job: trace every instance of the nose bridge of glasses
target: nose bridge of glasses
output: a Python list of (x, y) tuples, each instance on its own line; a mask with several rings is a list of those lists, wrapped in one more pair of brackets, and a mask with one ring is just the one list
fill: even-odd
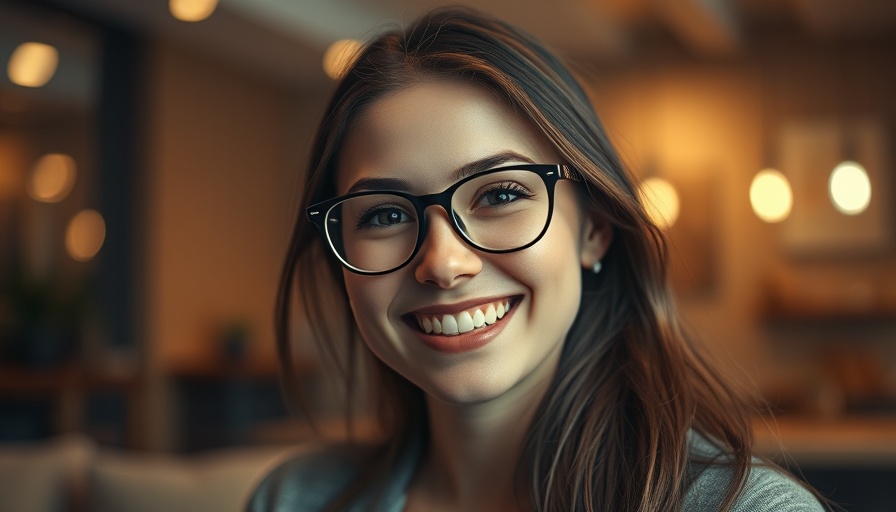
[[(426, 237), (426, 231), (430, 229), (427, 225), (433, 214), (433, 207), (438, 205), (444, 213), (445, 219), (449, 224), (453, 226), (452, 220), (457, 218), (453, 211), (452, 205), (453, 195), (458, 186), (454, 186), (442, 192), (416, 197), (417, 207), (421, 214), (421, 236)], [(463, 230), (463, 225), (458, 227)]]
[(443, 205), (437, 203), (433, 203), (424, 207), (423, 211), (425, 219), (422, 224), (421, 234), (424, 238), (428, 237), (430, 231), (437, 227), (440, 223), (444, 222), (448, 228), (453, 228), (452, 215), (450, 212), (450, 206), (447, 208)]
[(461, 219), (450, 212), (450, 204), (445, 205), (435, 201), (422, 208), (426, 218), (422, 220), (420, 231), (421, 240), (420, 247), (422, 251), (431, 250), (433, 242), (441, 246), (446, 242), (445, 237), (454, 238), (450, 243), (459, 244), (468, 251), (471, 247), (463, 232), (465, 228)]

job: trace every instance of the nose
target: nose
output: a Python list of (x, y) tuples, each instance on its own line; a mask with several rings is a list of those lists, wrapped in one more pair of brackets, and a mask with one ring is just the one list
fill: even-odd
[(432, 209), (428, 214), (428, 224), (423, 243), (417, 256), (417, 261), (415, 269), (415, 278), (421, 283), (448, 289), (453, 288), (478, 274), (482, 269), (482, 261), (478, 254), (455, 232), (445, 210), (437, 207)]

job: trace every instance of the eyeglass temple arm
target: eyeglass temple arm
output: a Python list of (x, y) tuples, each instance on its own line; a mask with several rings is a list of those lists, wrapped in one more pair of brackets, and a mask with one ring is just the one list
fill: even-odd
[(566, 179), (577, 181), (583, 181), (580, 175), (571, 167), (567, 165), (559, 165), (560, 171), (560, 177)]

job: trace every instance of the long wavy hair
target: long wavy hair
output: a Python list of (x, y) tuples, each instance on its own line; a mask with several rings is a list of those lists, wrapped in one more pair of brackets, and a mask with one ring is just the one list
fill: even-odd
[[(752, 439), (747, 407), (695, 349), (680, 327), (666, 276), (667, 256), (663, 234), (649, 219), (583, 88), (556, 57), (530, 36), (513, 27), (470, 10), (440, 8), (425, 15), (404, 29), (382, 34), (365, 46), (336, 86), (313, 144), (302, 206), (335, 196), (335, 176), (341, 145), (364, 108), (387, 93), (424, 80), (443, 79), (462, 80), (490, 90), (528, 121), (586, 183), (583, 199), (592, 213), (613, 224), (614, 238), (599, 274), (583, 273), (583, 294), (578, 314), (564, 345), (558, 368), (527, 432), (516, 475), (516, 493), (522, 507), (542, 511), (638, 511), (681, 510), (686, 492), (697, 475), (688, 437), (697, 433), (726, 455), (716, 463), (729, 465), (731, 480), (720, 501), (722, 511), (731, 507), (749, 474)], [(279, 287), (276, 316), (278, 347), (288, 392), (301, 391), (295, 361), (293, 316), (298, 301), (327, 360), (336, 362), (350, 391), (361, 389), (358, 370), (364, 360), (372, 370), (363, 374), (374, 383), (377, 417), (386, 439), (362, 459), (357, 479), (330, 506), (337, 511), (366, 491), (375, 493), (411, 436), (427, 434), (427, 415), (422, 391), (374, 357), (360, 340), (348, 303), (340, 265), (324, 246), (322, 239), (300, 211), (291, 240)]]

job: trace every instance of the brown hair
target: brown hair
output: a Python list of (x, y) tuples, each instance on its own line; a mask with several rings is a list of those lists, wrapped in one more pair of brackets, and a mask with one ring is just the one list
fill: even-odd
[[(666, 277), (666, 250), (662, 232), (648, 218), (583, 89), (557, 58), (529, 36), (508, 25), (467, 10), (443, 9), (428, 13), (406, 29), (383, 34), (367, 45), (335, 88), (313, 146), (302, 205), (335, 196), (335, 170), (342, 141), (363, 109), (387, 92), (424, 79), (447, 77), (468, 81), (493, 91), (529, 121), (587, 184), (584, 200), (593, 213), (613, 223), (614, 239), (599, 274), (583, 273), (583, 295), (578, 316), (568, 334), (554, 379), (530, 426), (517, 471), (517, 496), (526, 507), (544, 511), (597, 510), (634, 511), (679, 510), (696, 472), (693, 457), (689, 452), (689, 435), (693, 432), (718, 446), (731, 470), (730, 484), (720, 500), (723, 511), (732, 505), (750, 471), (751, 432), (746, 408), (697, 352), (680, 329)], [(372, 359), (381, 424), (388, 437), (362, 464), (356, 483), (344, 491), (331, 507), (338, 510), (365, 491), (376, 490), (412, 434), (426, 435), (427, 419), (421, 390), (373, 357), (360, 340), (349, 308), (339, 263), (330, 255), (313, 226), (300, 214), (291, 240), (278, 295), (277, 322), (278, 345), (289, 392), (299, 390), (293, 360), (291, 320), (294, 296), (297, 291), (316, 338), (327, 357), (340, 362), (350, 391), (356, 389), (358, 359)], [(324, 290), (336, 290), (328, 302), (320, 300)]]

